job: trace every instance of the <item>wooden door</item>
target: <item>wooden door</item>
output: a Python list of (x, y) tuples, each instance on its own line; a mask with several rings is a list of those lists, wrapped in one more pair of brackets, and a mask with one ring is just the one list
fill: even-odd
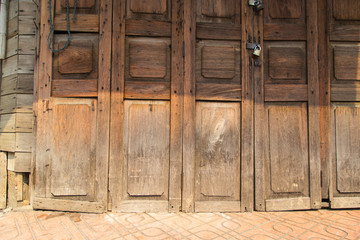
[(247, 34), (252, 35), (253, 10), (248, 6), (246, 1), (226, 0), (203, 0), (201, 1), (186, 1), (184, 7), (185, 22), (184, 27), (185, 50), (184, 69), (184, 122), (183, 145), (183, 181), (182, 210), (188, 212), (203, 212), (252, 210), (253, 198), (253, 154), (252, 147), (253, 142), (252, 79), (249, 66), (252, 62), (252, 57), (246, 49)]
[(167, 0), (151, 0), (146, 2), (139, 0), (120, 0), (114, 1), (113, 12), (111, 111), (109, 192), (112, 211), (131, 212), (181, 211), (181, 206), (182, 121), (183, 71), (183, 1)]
[[(77, 8), (76, 23), (70, 22), (70, 28), (72, 32), (70, 45), (64, 50), (53, 54), (48, 47), (48, 38), (50, 30), (49, 20), (50, 16), (48, 1), (41, 1), (40, 48), (37, 65), (38, 80), (35, 86), (35, 95), (34, 106), (36, 118), (36, 148), (33, 172), (34, 176), (34, 188), (33, 208), (38, 209), (44, 209), (68, 211), (97, 212), (103, 212), (107, 210), (107, 185), (109, 132), (110, 74), (111, 15), (112, 2), (108, 0), (87, 0), (78, 2)], [(65, 0), (52, 1), (51, 15), (55, 26), (53, 42), (50, 46), (57, 50), (66, 44), (68, 35), (61, 32), (67, 29), (65, 20), (66, 7)]]
[(290, 1), (270, 0), (265, 2), (265, 9), (255, 17), (255, 34), (260, 33), (253, 39), (262, 45), (262, 54), (254, 66), (255, 96), (255, 201), (255, 209), (270, 211), (321, 208), (320, 167), (319, 104), (317, 21), (317, 2), (310, 0), (296, 0)]
[(360, 2), (355, 0), (331, 0), (322, 2), (324, 8), (328, 9), (328, 15), (323, 17), (323, 25), (328, 27), (329, 31), (320, 36), (324, 46), (323, 60), (324, 66), (328, 66), (324, 70), (324, 83), (322, 87), (323, 105), (328, 106), (322, 113), (329, 123), (324, 129), (322, 134), (323, 140), (326, 144), (326, 148), (324, 152), (324, 159), (328, 164), (324, 165), (323, 170), (330, 181), (330, 183), (325, 190), (329, 189), (329, 198), (331, 208), (356, 208), (360, 207), (360, 179), (359, 175), (360, 169), (360, 84), (360, 70), (359, 66), (360, 60), (360, 14), (358, 10), (360, 7)]

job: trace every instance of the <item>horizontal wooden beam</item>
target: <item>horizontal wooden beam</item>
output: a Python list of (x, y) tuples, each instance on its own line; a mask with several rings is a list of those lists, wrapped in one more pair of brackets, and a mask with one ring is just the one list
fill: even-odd
[(226, 24), (197, 24), (196, 31), (196, 37), (200, 39), (225, 40), (241, 40), (241, 26), (232, 25)]
[(306, 25), (290, 24), (264, 24), (264, 40), (294, 40), (298, 41), (299, 40), (303, 40), (305, 41), (307, 36)]
[(126, 25), (125, 29), (126, 35), (141, 36), (171, 37), (171, 23), (159, 21), (136, 20), (135, 20), (128, 20), (127, 22), (126, 20)]
[(98, 86), (98, 83), (96, 79), (86, 80), (67, 79), (65, 80), (53, 80), (52, 83), (52, 96), (55, 97), (96, 97), (98, 92), (97, 90)]
[(141, 81), (126, 81), (125, 84), (125, 98), (128, 99), (141, 99), (162, 100), (170, 100), (170, 82), (163, 82)]
[(356, 83), (357, 84), (349, 84), (347, 83), (341, 84), (333, 83), (335, 84), (331, 84), (331, 96), (330, 94), (331, 101), (360, 101), (360, 84)]
[(215, 101), (213, 100), (220, 101), (241, 101), (241, 85), (239, 84), (230, 84), (208, 83), (197, 83), (196, 86), (196, 100), (210, 100)]
[(265, 85), (265, 101), (307, 101), (308, 99), (308, 88), (307, 84), (267, 84), (269, 85)]

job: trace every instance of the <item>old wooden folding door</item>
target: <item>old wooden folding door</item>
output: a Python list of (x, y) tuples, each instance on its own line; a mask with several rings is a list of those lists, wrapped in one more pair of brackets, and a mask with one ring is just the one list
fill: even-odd
[[(70, 19), (71, 39), (69, 47), (62, 51), (53, 54), (49, 49), (48, 44), (56, 50), (66, 46), (68, 35), (60, 32), (67, 30), (67, 22), (65, 18), (67, 10), (66, 0), (51, 1), (51, 12), (48, 0), (42, 0), (41, 5), (41, 20), (39, 36), (40, 40), (40, 51), (36, 72), (37, 77), (36, 94), (34, 104), (36, 116), (36, 142), (35, 163), (33, 168), (35, 189), (33, 203), (33, 208), (72, 211), (103, 212), (107, 210), (108, 155), (109, 133), (110, 91), (111, 39), (111, 20), (112, 0), (95, 1), (78, 0), (75, 24)], [(51, 35), (51, 23), (53, 23), (55, 32), (53, 43), (50, 43)], [(74, 1), (69, 1), (69, 7), (73, 9)], [(51, 15), (54, 21), (49, 21)]]
[[(359, 206), (359, 139), (360, 133), (359, 94), (359, 13), (350, 6), (359, 6), (357, 0), (294, 0), (290, 1), (274, 0), (264, 1), (264, 9), (258, 13), (246, 0), (148, 0), (145, 5), (143, 0), (77, 0), (76, 21), (69, 20), (71, 39), (69, 48), (53, 54), (47, 46), (51, 26), (48, 0), (41, 2), (40, 53), (37, 68), (37, 94), (34, 105), (37, 117), (36, 146), (34, 170), (34, 208), (73, 211), (101, 212), (110, 209), (114, 211), (250, 211), (254, 209), (270, 211), (321, 208), (321, 198), (330, 198), (333, 208)], [(52, 0), (52, 14), (55, 32), (53, 47), (59, 49), (67, 43), (66, 0)], [(254, 56), (251, 47), (261, 45), (260, 57)], [(72, 13), (74, 1), (70, 0), (69, 7)], [(325, 33), (329, 18), (330, 31)]]
[[(218, 211), (240, 211), (240, 145), (241, 133), (242, 97), (241, 84), (241, 71), (245, 74), (249, 71), (240, 69), (249, 62), (239, 60), (247, 55), (246, 51), (241, 52), (241, 23), (240, 1), (147, 1), (124, 0), (114, 3), (112, 84), (111, 95), (110, 186), (111, 206), (113, 210), (124, 211)], [(249, 108), (245, 125), (251, 125), (251, 108), (248, 102)], [(251, 177), (253, 168), (249, 167), (247, 171)]]
[(319, 29), (329, 29), (329, 31), (321, 32), (319, 36), (320, 50), (320, 76), (322, 77), (321, 86), (321, 118), (322, 128), (321, 141), (323, 146), (322, 151), (323, 189), (322, 195), (330, 200), (330, 206), (333, 208), (349, 208), (360, 207), (360, 121), (360, 46), (360, 13), (358, 10), (360, 7), (360, 2), (356, 0), (320, 0), (320, 7), (326, 11), (319, 12), (320, 14)]

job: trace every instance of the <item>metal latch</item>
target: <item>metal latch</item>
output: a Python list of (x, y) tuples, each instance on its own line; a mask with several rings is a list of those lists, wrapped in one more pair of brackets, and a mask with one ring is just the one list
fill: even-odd
[(258, 12), (264, 9), (264, 5), (262, 0), (249, 0), (249, 5), (255, 7), (253, 8), (257, 11), (255, 12)]
[(253, 50), (253, 55), (259, 57), (261, 53), (261, 45), (257, 43), (248, 43), (247, 42), (246, 47), (249, 50)]

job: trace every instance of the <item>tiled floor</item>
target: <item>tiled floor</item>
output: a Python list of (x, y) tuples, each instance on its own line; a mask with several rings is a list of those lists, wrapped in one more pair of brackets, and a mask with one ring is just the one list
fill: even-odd
[(0, 240), (15, 239), (35, 239), (39, 240), (50, 239), (86, 239), (93, 240), (138, 239), (152, 239), (156, 240), (171, 239), (255, 239), (263, 240), (270, 239), (360, 239), (360, 210), (346, 210), (342, 211), (321, 210), (317, 211), (306, 211), (262, 213), (263, 212), (245, 213), (179, 214), (138, 214), (134, 213), (126, 214), (122, 213), (92, 214), (35, 211), (0, 213)]

